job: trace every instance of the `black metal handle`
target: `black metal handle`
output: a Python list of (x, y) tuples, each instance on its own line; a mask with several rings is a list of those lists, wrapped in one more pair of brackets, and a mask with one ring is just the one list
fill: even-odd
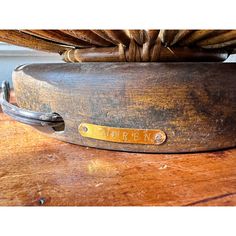
[(56, 113), (49, 113), (37, 112), (24, 109), (20, 108), (9, 103), (10, 97), (10, 87), (9, 82), (3, 80), (2, 85), (2, 91), (0, 99), (0, 103), (3, 111), (5, 113), (14, 119), (22, 123), (23, 123), (34, 126), (39, 126), (46, 127), (44, 126), (56, 127), (60, 126), (64, 124), (64, 122), (61, 116)]

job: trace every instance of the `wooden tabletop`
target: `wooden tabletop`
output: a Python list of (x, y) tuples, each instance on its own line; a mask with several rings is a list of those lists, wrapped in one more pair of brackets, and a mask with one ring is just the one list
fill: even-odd
[(0, 205), (35, 205), (50, 206), (55, 205), (60, 206), (64, 205), (79, 206), (160, 206), (185, 206), (208, 205), (212, 206), (231, 205), (236, 205), (236, 149), (206, 153), (190, 154), (142, 154), (100, 150), (92, 148), (82, 147), (52, 139), (45, 136), (33, 128), (14, 121), (0, 111)]

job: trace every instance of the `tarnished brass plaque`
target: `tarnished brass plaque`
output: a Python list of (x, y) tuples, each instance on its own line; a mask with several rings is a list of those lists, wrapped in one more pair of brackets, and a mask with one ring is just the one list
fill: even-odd
[(122, 128), (103, 126), (85, 123), (81, 123), (79, 127), (79, 133), (84, 137), (112, 142), (122, 143), (141, 144), (146, 144), (159, 145), (165, 142), (166, 140), (166, 135), (164, 131), (153, 129), (138, 129)]

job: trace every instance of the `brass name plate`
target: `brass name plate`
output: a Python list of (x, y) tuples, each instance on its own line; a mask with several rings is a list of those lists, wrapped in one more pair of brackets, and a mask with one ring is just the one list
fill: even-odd
[(146, 129), (138, 129), (122, 128), (103, 126), (85, 123), (81, 123), (79, 127), (79, 133), (84, 137), (100, 140), (112, 142), (122, 143), (141, 144), (146, 144), (159, 145), (165, 142), (167, 137), (166, 136), (165, 132), (161, 131), (162, 130)]

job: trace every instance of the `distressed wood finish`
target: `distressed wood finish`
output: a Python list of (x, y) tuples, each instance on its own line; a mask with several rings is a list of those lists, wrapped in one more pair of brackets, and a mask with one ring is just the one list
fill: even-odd
[(0, 131), (1, 135), (0, 148), (0, 206), (7, 206), (23, 205), (60, 206), (149, 206), (200, 206), (221, 206), (236, 206), (236, 149), (217, 152), (192, 154), (142, 154), (108, 151), (82, 147), (62, 142), (47, 137), (31, 127), (16, 122), (3, 114), (0, 109)]
[[(198, 63), (116, 63), (83, 63), (81, 64), (45, 64), (24, 66), (16, 69), (13, 76), (15, 89), (18, 103), (21, 107), (37, 111), (58, 113), (65, 119), (65, 132), (54, 132), (50, 130), (43, 130), (50, 133), (51, 136), (69, 142), (87, 146), (116, 150), (143, 152), (154, 152), (165, 153), (206, 151), (236, 146), (236, 64)], [(167, 141), (160, 145), (146, 145), (109, 142), (83, 137), (78, 133), (78, 128), (81, 123), (88, 123), (112, 127), (140, 129), (159, 129), (165, 132), (167, 136)]]

